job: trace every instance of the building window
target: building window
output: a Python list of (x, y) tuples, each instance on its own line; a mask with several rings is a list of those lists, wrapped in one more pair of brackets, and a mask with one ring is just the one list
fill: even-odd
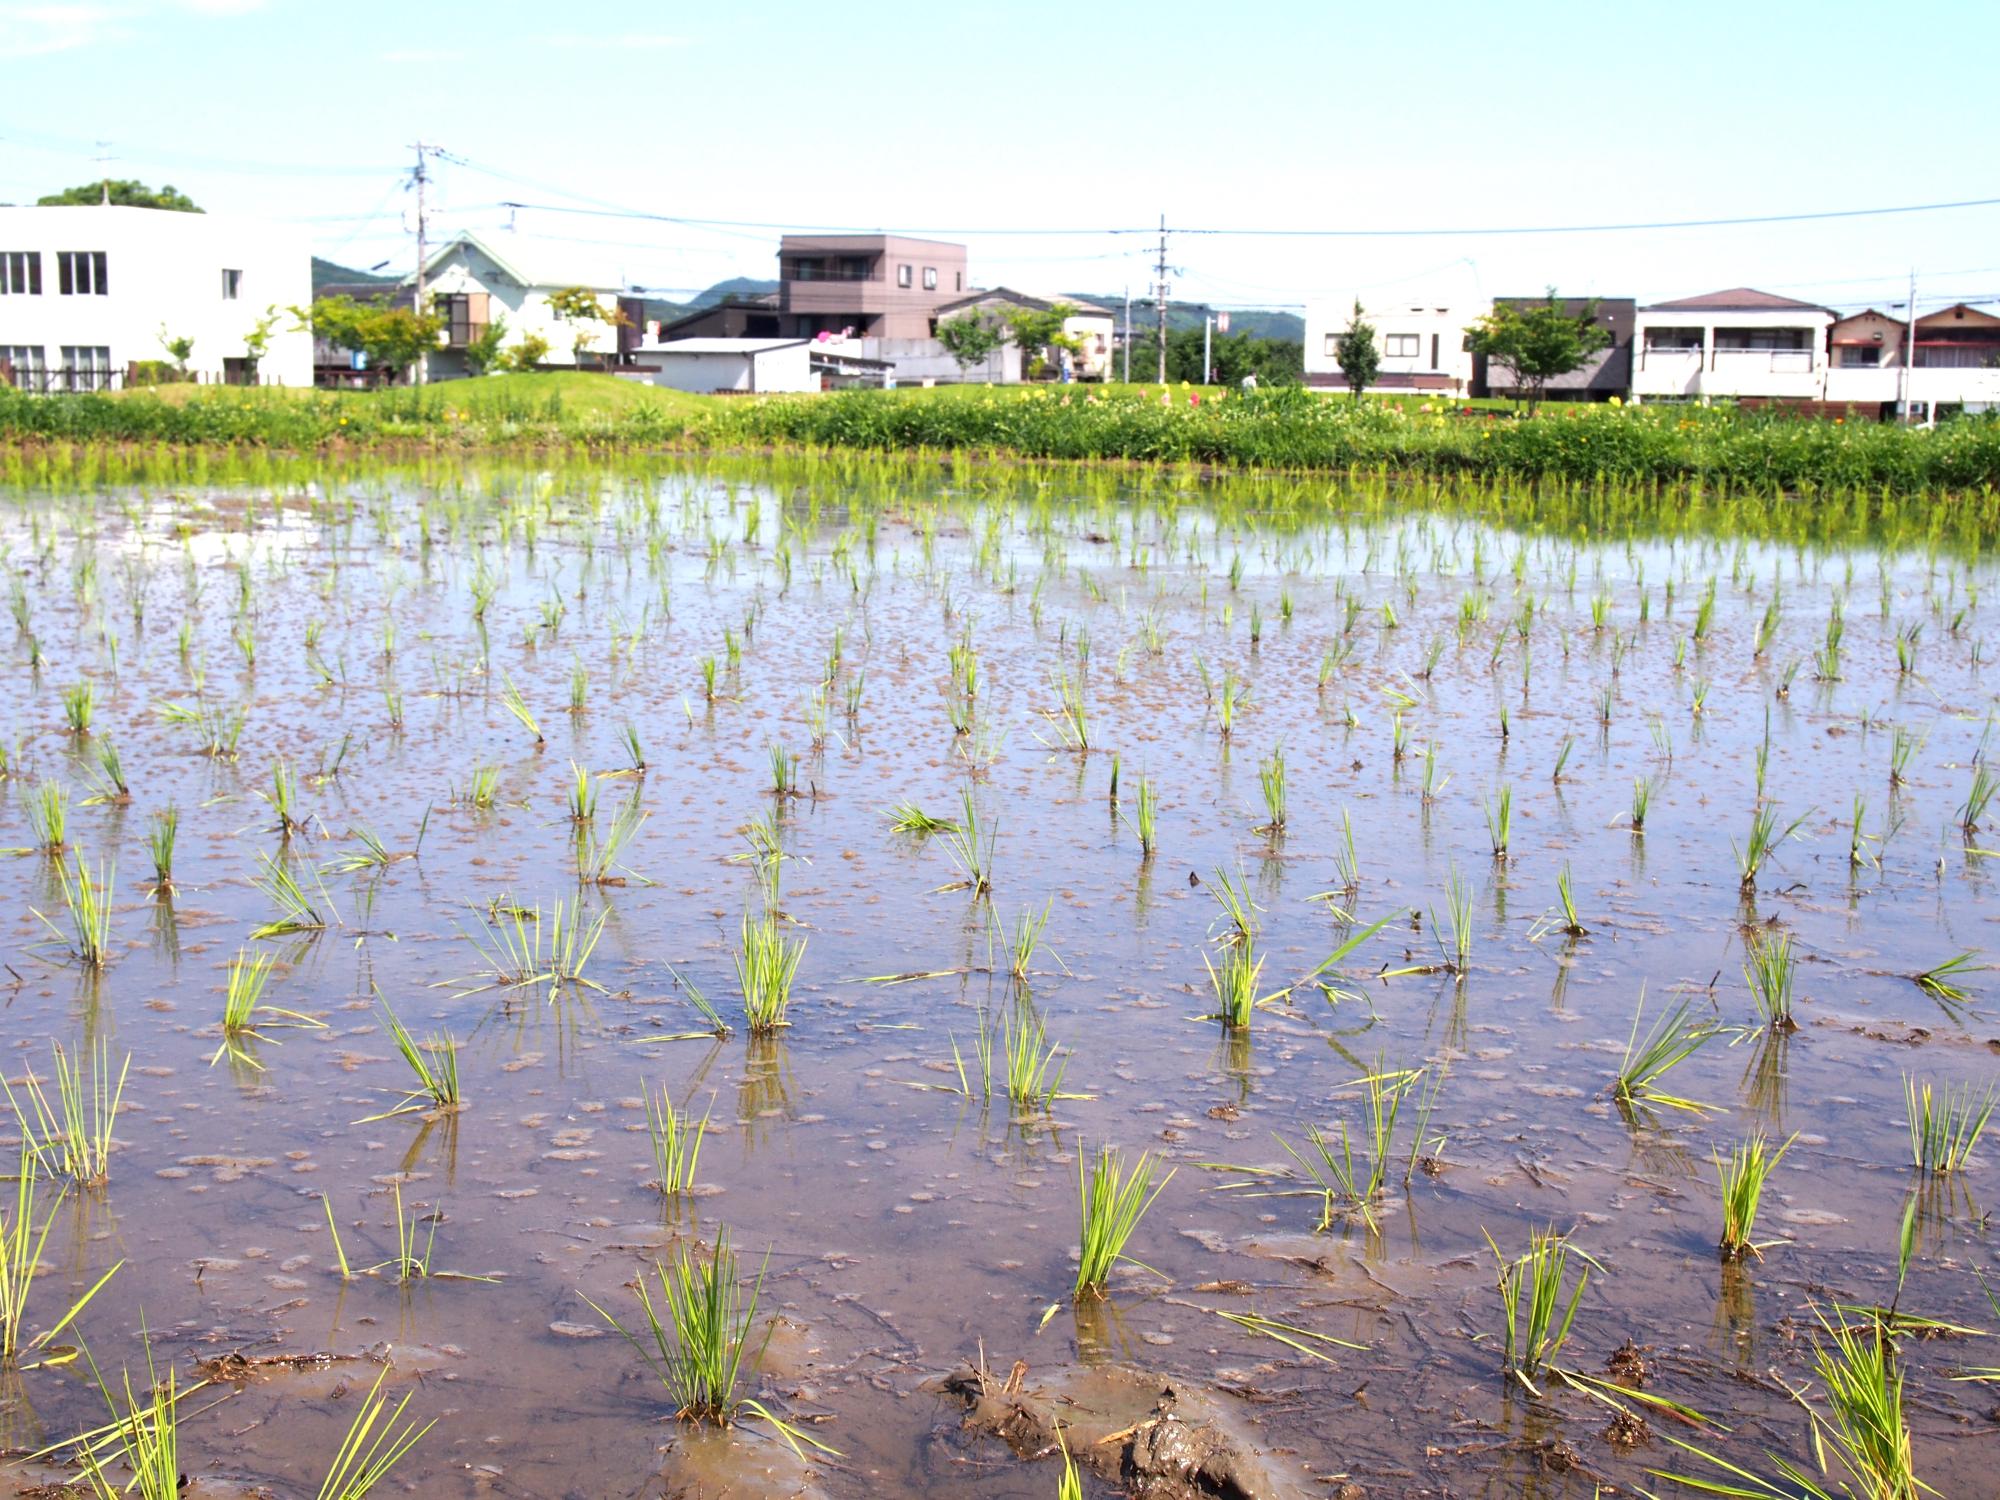
[(963, 280), (963, 271), (958, 271), (954, 273), (954, 290), (960, 292), (964, 291)]
[(1662, 327), (1649, 327), (1645, 330), (1644, 347), (1650, 351), (1700, 351), (1703, 346), (1703, 330), (1699, 327)]
[(0, 252), (0, 294), (40, 295), (42, 291), (41, 252)]
[(897, 285), (902, 288), (910, 288), (913, 283), (913, 269), (911, 265), (905, 264), (899, 264), (897, 270)]
[(936, 268), (927, 266), (923, 270), (923, 288), (928, 291), (935, 291), (938, 287), (938, 272)]
[(40, 390), (45, 383), (45, 353), (41, 346), (0, 346), (0, 364), (8, 367), (12, 384), (21, 389)]
[(1440, 334), (1433, 333), (1431, 340), (1430, 365), (1432, 369), (1440, 368)]
[(1339, 335), (1330, 332), (1324, 335), (1323, 348), (1324, 357), (1330, 359), (1336, 358)]
[(110, 352), (108, 346), (62, 346), (64, 384), (71, 390), (94, 390), (108, 388), (111, 382)]
[(70, 252), (58, 252), (59, 290), (62, 295), (108, 295), (106, 252)]
[(1880, 345), (1844, 346), (1839, 350), (1841, 366), (1849, 368), (1878, 368), (1881, 363), (1882, 349)]
[(240, 269), (225, 269), (221, 272), (223, 300), (238, 300), (240, 295), (242, 274)]
[(1384, 355), (1389, 358), (1419, 358), (1421, 336), (1414, 333), (1392, 333), (1384, 335)]

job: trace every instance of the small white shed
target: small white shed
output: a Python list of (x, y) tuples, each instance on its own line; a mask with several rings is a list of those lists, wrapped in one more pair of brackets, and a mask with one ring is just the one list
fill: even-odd
[(715, 337), (674, 340), (647, 351), (647, 362), (654, 367), (654, 385), (696, 393), (729, 392), (759, 393), (802, 392), (819, 389), (811, 367), (812, 341), (805, 339)]

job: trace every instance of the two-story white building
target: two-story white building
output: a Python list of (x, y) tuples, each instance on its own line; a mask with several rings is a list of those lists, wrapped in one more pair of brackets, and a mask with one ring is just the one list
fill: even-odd
[[(1380, 365), (1369, 391), (1460, 398), (1469, 393), (1473, 377), (1473, 358), (1467, 347), (1467, 328), (1490, 311), (1491, 302), (1459, 296), (1390, 299), (1386, 296), (1376, 301), (1362, 300), (1361, 319), (1375, 329)], [(1355, 316), (1356, 298), (1350, 296), (1309, 302), (1305, 319), (1304, 371), (1307, 386), (1346, 390), (1348, 382), (1337, 361), (1337, 345)]]
[(311, 301), (311, 255), (304, 240), (281, 226), (223, 215), (104, 205), (0, 207), (0, 372), (17, 387), (41, 392), (120, 388), (143, 362), (174, 363), (167, 342), (191, 340), (186, 371), (205, 382), (312, 384), (312, 342), (290, 311)]
[(1712, 399), (1761, 398), (1785, 401), (1818, 401), (1824, 392), (1828, 331), (1837, 316), (1829, 308), (1748, 288), (1735, 288), (1641, 307), (1637, 312), (1633, 345), (1631, 398), (1706, 401)]
[[(578, 367), (610, 363), (620, 348), (618, 325), (610, 321), (562, 317), (551, 304), (551, 294), (582, 287), (607, 314), (618, 310), (623, 280), (605, 269), (585, 264), (568, 251), (557, 252), (511, 236), (484, 237), (463, 232), (430, 255), (426, 267), (425, 301), (446, 320), (439, 351), (430, 357), (427, 372), (430, 379), (454, 378), (471, 373), (464, 358), (466, 346), (481, 339), (496, 319), (504, 319), (503, 349), (517, 348), (529, 336), (546, 341), (547, 349), (538, 363), (545, 367)], [(413, 277), (400, 291), (405, 303), (413, 290)]]

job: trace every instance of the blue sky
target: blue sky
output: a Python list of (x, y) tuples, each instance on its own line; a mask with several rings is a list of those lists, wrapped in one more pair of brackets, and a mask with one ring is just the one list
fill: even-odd
[[(975, 282), (1045, 290), (1144, 290), (1152, 241), (1104, 230), (1157, 223), (1214, 229), (1401, 229), (1621, 223), (1870, 208), (2000, 196), (1993, 160), (2000, 91), (1982, 81), (2000, 26), (1995, 3), (1525, 4), (1009, 4), (562, 4), (261, 0), (0, 0), (0, 202), (111, 173), (176, 184), (208, 208), (296, 221), (320, 253), (355, 266), (411, 261), (410, 142), (433, 139), (461, 159), (437, 165), (438, 226), (518, 234), (655, 289), (695, 289), (732, 274), (772, 275), (777, 225), (967, 231)], [(1840, 306), (1897, 301), (1913, 267), (1923, 300), (2000, 297), (2000, 207), (1783, 225), (1642, 232), (1317, 239), (1176, 235), (1169, 248), (1177, 297), (1264, 306), (1356, 292), (1380, 302), (1450, 290), (1668, 297), (1744, 283)], [(747, 223), (684, 225), (500, 207), (505, 200)]]

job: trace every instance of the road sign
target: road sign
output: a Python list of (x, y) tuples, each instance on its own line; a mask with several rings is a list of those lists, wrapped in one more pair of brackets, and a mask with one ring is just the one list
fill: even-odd
[(1223, 334), (1228, 334), (1230, 325), (1230, 313), (1225, 310), (1218, 313), (1216, 323), (1217, 331)]

